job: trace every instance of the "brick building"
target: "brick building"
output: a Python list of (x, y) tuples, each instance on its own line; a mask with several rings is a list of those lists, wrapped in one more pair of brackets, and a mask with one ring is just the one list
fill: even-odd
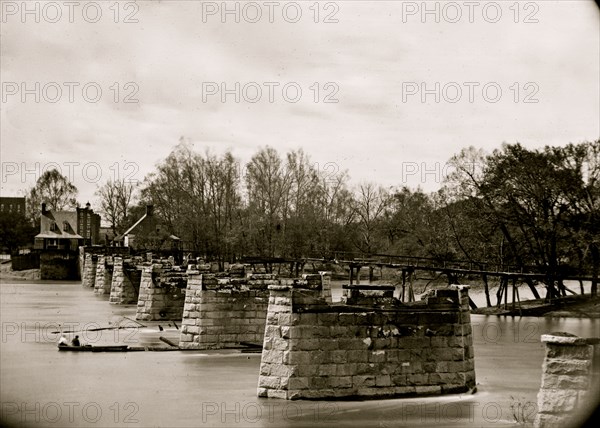
[(18, 215), (25, 216), (25, 197), (0, 197), (0, 213), (6, 213)]

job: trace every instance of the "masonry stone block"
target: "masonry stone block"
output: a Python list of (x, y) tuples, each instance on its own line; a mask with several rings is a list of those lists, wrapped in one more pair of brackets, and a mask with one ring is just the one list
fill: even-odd
[(567, 424), (586, 407), (592, 404), (588, 399), (593, 396), (597, 398), (598, 390), (598, 373), (594, 373), (594, 368), (598, 361), (594, 362), (600, 340), (598, 338), (590, 339), (580, 338), (571, 334), (561, 332), (548, 335), (542, 335), (541, 340), (546, 345), (546, 353), (543, 365), (541, 387), (538, 393), (538, 410), (534, 422), (534, 427), (554, 427), (563, 426)]
[(95, 286), (96, 270), (97, 270), (98, 256), (90, 253), (86, 253), (84, 257), (84, 264), (82, 280), (82, 286), (85, 287), (92, 288)]
[[(270, 351), (286, 351), (290, 343), (279, 339), (284, 336), (289, 339), (295, 339), (300, 337), (301, 332), (292, 328), (293, 323), (291, 302), (282, 293), (270, 292), (269, 287), (278, 287), (282, 284), (310, 283), (319, 291), (317, 297), (309, 296), (310, 303), (322, 300), (323, 291), (320, 285), (328, 275), (317, 275), (306, 279), (296, 280), (279, 279), (276, 274), (245, 273), (245, 267), (233, 265), (234, 269), (226, 274), (212, 274), (193, 269), (187, 271), (187, 283), (182, 324), (211, 328), (210, 335), (198, 334), (188, 329), (181, 331), (180, 345), (188, 349), (213, 349), (239, 347), (246, 343), (263, 344), (263, 349)], [(269, 358), (279, 358), (278, 354), (269, 354)], [(273, 323), (268, 325), (267, 320), (268, 315)], [(266, 325), (269, 333), (264, 334)], [(272, 310), (267, 312), (269, 305)]]
[(187, 277), (186, 272), (174, 266), (168, 264), (145, 262), (142, 268), (138, 298), (138, 307), (135, 319), (142, 320), (154, 321), (163, 320), (182, 320), (185, 298), (185, 291), (187, 283)]
[[(125, 268), (124, 261), (122, 257), (115, 256), (113, 264), (113, 272), (111, 285), (109, 302), (112, 304), (133, 304), (137, 302), (138, 298), (136, 288), (133, 282), (137, 281), (137, 276), (131, 275), (132, 269), (126, 270)], [(140, 284), (136, 284), (138, 290)]]
[[(471, 330), (462, 327), (470, 325), (467, 288), (458, 287), (431, 293), (424, 301), (410, 305), (394, 302), (393, 297), (383, 296), (387, 300), (382, 304), (382, 296), (361, 287), (353, 288), (347, 297), (361, 302), (364, 306), (332, 304), (309, 283), (317, 278), (305, 277), (300, 281), (269, 286), (270, 294), (264, 339), (264, 343), (258, 387), (259, 396), (290, 399), (306, 398), (381, 397), (464, 392), (475, 386), (475, 373), (470, 352)], [(283, 373), (278, 384), (272, 380), (273, 373)], [(285, 349), (283, 354), (275, 354), (274, 343), (280, 349)], [(391, 291), (384, 288), (382, 294)], [(294, 369), (282, 371), (282, 367)], [(291, 322), (294, 328), (287, 328)], [(308, 384), (308, 388), (298, 386)]]
[(111, 285), (112, 281), (112, 258), (103, 255), (99, 255), (97, 264), (96, 268), (96, 272), (94, 286), (94, 290), (95, 294), (101, 295), (110, 294)]

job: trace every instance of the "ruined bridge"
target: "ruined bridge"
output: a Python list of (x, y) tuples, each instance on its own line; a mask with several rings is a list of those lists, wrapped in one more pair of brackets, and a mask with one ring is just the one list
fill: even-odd
[[(257, 390), (258, 397), (290, 399), (397, 397), (459, 393), (473, 390), (476, 384), (474, 354), (468, 291), (468, 286), (453, 285), (446, 288), (430, 290), (420, 301), (405, 301), (395, 297), (397, 286), (350, 284), (343, 286), (342, 302), (331, 302), (331, 273), (323, 270), (317, 274), (305, 274), (298, 278), (284, 279), (273, 273), (255, 273), (242, 264), (230, 266), (227, 272), (214, 272), (213, 266), (196, 260), (183, 267), (170, 260), (87, 253), (83, 257), (82, 285), (92, 290), (98, 298), (107, 298), (110, 304), (135, 304), (137, 321), (179, 320), (181, 325), (178, 349), (208, 349), (239, 348), (247, 344), (262, 344)], [(565, 332), (541, 337), (547, 348), (542, 385), (538, 397), (539, 411), (535, 423), (535, 427), (562, 420), (577, 410), (577, 403), (596, 393), (591, 388), (598, 375), (598, 340), (564, 337)]]
[[(514, 311), (516, 303), (520, 303), (517, 281), (521, 280), (527, 284), (533, 295), (537, 300), (541, 297), (535, 286), (535, 281), (545, 282), (548, 278), (548, 274), (539, 272), (538, 266), (519, 266), (507, 264), (494, 264), (487, 262), (468, 260), (445, 261), (434, 258), (383, 254), (371, 254), (344, 252), (334, 252), (329, 258), (281, 258), (251, 257), (243, 259), (244, 263), (252, 265), (263, 265), (268, 272), (273, 271), (273, 265), (288, 264), (291, 272), (303, 272), (305, 265), (309, 263), (331, 263), (349, 267), (349, 284), (360, 283), (360, 272), (363, 267), (369, 268), (369, 282), (373, 282), (375, 269), (392, 268), (402, 272), (402, 287), (399, 298), (403, 301), (415, 301), (413, 283), (417, 271), (433, 272), (448, 276), (448, 285), (459, 284), (459, 275), (476, 275), (480, 276), (485, 286), (486, 299), (488, 306), (492, 306), (489, 294), (488, 277), (498, 277), (500, 285), (496, 294), (498, 308), (504, 298), (504, 308), (508, 307), (508, 298), (510, 283), (512, 283), (512, 307)], [(581, 294), (584, 294), (583, 287), (583, 281), (599, 281), (592, 276), (572, 275), (563, 275), (556, 278), (560, 287), (550, 298), (565, 296), (567, 292), (576, 295), (577, 293), (564, 285), (563, 281), (568, 280), (580, 281)], [(469, 302), (472, 309), (478, 308), (471, 299)]]
[[(430, 290), (419, 302), (395, 298), (396, 286), (348, 284), (343, 286), (342, 302), (331, 302), (331, 273), (323, 270), (317, 274), (305, 274), (298, 278), (284, 279), (273, 273), (255, 273), (242, 264), (230, 266), (227, 272), (214, 272), (214, 267), (196, 260), (185, 266), (177, 266), (170, 260), (88, 253), (83, 256), (82, 285), (92, 290), (98, 298), (108, 298), (110, 304), (135, 304), (137, 320), (179, 320), (182, 326), (177, 349), (207, 349), (238, 348), (249, 343), (262, 344), (257, 390), (258, 397), (289, 399), (383, 398), (460, 393), (475, 390), (476, 380), (468, 286), (451, 285), (446, 288)], [(598, 396), (598, 381), (600, 374), (600, 338), (582, 339), (566, 333), (553, 333), (541, 337), (546, 349), (534, 427), (561, 426), (575, 417), (587, 402)], [(395, 267), (402, 264), (387, 263)]]
[(84, 254), (82, 285), (93, 290), (98, 297), (107, 297), (110, 304), (136, 304), (136, 319), (141, 321), (180, 320), (179, 349), (208, 349), (239, 348), (244, 344), (263, 344), (257, 390), (259, 396), (286, 399), (352, 397), (389, 397), (444, 394), (470, 391), (475, 385), (474, 355), (467, 286), (433, 290), (421, 301), (406, 303), (394, 297), (395, 286), (348, 285), (344, 288), (342, 302), (331, 302), (331, 272), (322, 271), (317, 274), (305, 274), (298, 278), (279, 278), (278, 274), (249, 272), (245, 265), (232, 265), (227, 272), (211, 272), (211, 265), (192, 261), (185, 267), (175, 265), (169, 260), (147, 260), (100, 254)]

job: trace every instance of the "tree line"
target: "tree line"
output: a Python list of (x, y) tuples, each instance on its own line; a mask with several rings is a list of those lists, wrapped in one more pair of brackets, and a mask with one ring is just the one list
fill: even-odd
[[(556, 147), (529, 149), (520, 144), (505, 144), (489, 154), (474, 147), (465, 148), (449, 160), (440, 189), (432, 193), (404, 186), (385, 188), (375, 183), (351, 185), (348, 171), (331, 172), (312, 162), (310, 156), (301, 149), (282, 154), (270, 147), (261, 148), (244, 167), (229, 150), (221, 155), (197, 152), (184, 140), (139, 184), (123, 181), (109, 181), (97, 189), (100, 211), (117, 235), (141, 217), (147, 204), (151, 203), (170, 233), (180, 237), (188, 250), (220, 263), (236, 261), (245, 256), (297, 258), (308, 257), (332, 257), (335, 253), (348, 252), (364, 255), (381, 253), (427, 257), (442, 261), (468, 260), (483, 269), (489, 266), (506, 266), (546, 273), (550, 294), (564, 293), (559, 279), (567, 275), (585, 274), (597, 277), (600, 265), (600, 140)], [(52, 194), (52, 187), (41, 178), (30, 193), (30, 201), (38, 202), (43, 197), (52, 209), (74, 203), (75, 196), (67, 180), (54, 187), (58, 194)]]

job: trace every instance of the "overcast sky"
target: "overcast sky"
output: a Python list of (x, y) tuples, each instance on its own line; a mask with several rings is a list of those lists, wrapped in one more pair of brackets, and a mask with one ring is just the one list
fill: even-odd
[(373, 181), (386, 186), (406, 185), (432, 191), (439, 188), (448, 158), (470, 144), (491, 151), (505, 142), (520, 142), (529, 148), (598, 139), (600, 134), (599, 79), (599, 13), (594, 1), (484, 2), (426, 2), (429, 13), (423, 14), (423, 2), (373, 1), (293, 2), (226, 3), (232, 13), (222, 15), (222, 2), (154, 1), (121, 2), (115, 6), (113, 2), (81, 2), (74, 7), (62, 2), (29, 2), (32, 13), (23, 14), (21, 2), (2, 1), (1, 54), (2, 105), (1, 120), (2, 196), (15, 196), (32, 185), (46, 167), (56, 163), (80, 190), (79, 202), (94, 201), (95, 187), (112, 177), (141, 180), (172, 150), (182, 136), (198, 150), (219, 153), (228, 149), (244, 163), (260, 148), (269, 144), (282, 154), (301, 147), (329, 175), (347, 169), (354, 183)]

